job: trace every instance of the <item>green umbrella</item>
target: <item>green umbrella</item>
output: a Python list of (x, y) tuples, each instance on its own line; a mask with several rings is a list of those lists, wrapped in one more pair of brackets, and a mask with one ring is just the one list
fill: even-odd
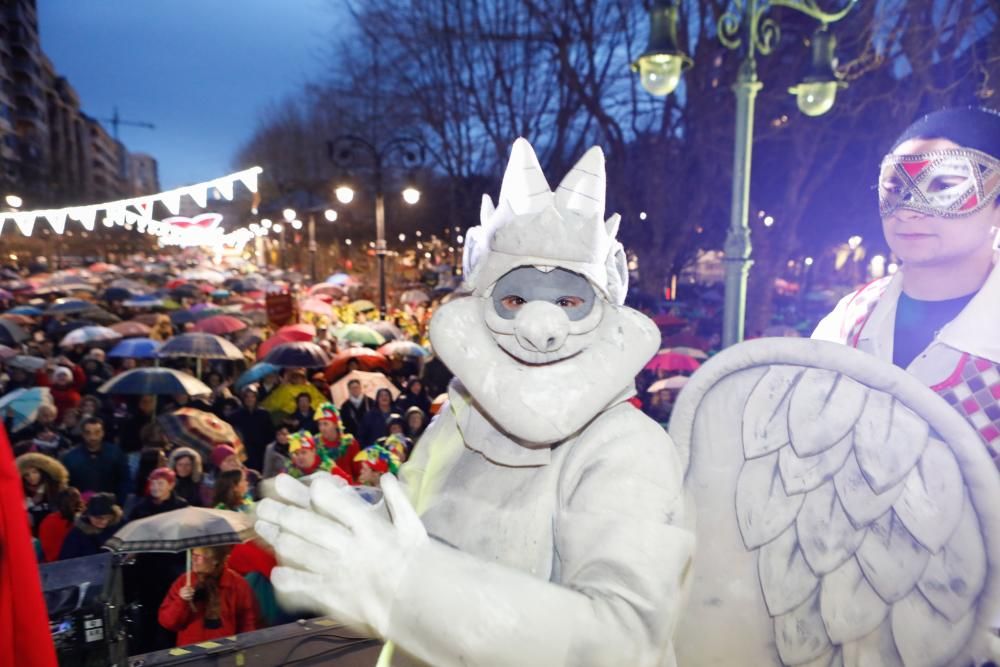
[(377, 310), (377, 306), (372, 302), (368, 300), (362, 299), (350, 303), (350, 308), (356, 312), (362, 312), (374, 310)]
[(348, 324), (337, 330), (334, 334), (338, 340), (345, 341), (367, 346), (378, 347), (386, 342), (384, 336), (370, 328), (360, 324)]

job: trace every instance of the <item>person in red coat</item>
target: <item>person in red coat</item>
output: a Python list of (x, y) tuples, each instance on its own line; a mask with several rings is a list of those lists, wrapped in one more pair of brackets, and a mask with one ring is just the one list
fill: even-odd
[(229, 546), (197, 547), (192, 550), (192, 585), (188, 585), (188, 574), (182, 575), (174, 582), (160, 606), (158, 616), (159, 624), (169, 631), (177, 633), (177, 645), (181, 646), (255, 630), (258, 626), (257, 619), (259, 615), (256, 600), (249, 584), (240, 576), (227, 566)]
[[(80, 367), (70, 362), (65, 357), (61, 357), (55, 361), (65, 364), (41, 369), (36, 373), (36, 385), (43, 387), (49, 387), (58, 415), (57, 419), (61, 420), (67, 411), (78, 406), (82, 400), (80, 392), (86, 383), (86, 377)], [(51, 372), (51, 377), (47, 371)]]
[(75, 487), (68, 487), (59, 492), (56, 501), (56, 510), (50, 513), (41, 521), (38, 532), (38, 536), (46, 563), (57, 561), (66, 537), (73, 527), (77, 517), (83, 512), (85, 506), (80, 493)]

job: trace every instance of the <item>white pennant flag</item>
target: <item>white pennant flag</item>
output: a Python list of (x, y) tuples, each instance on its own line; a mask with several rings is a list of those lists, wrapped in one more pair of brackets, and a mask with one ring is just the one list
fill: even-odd
[(237, 176), (239, 179), (250, 192), (256, 193), (258, 189), (258, 176), (263, 170), (259, 167), (255, 167), (238, 173)]
[(164, 192), (160, 195), (160, 199), (168, 210), (173, 215), (178, 215), (180, 210), (180, 199), (181, 193), (177, 190), (169, 190), (171, 191)]
[(214, 186), (223, 198), (229, 201), (232, 201), (234, 194), (234, 181), (227, 179), (219, 179), (213, 183)]
[(115, 225), (124, 226), (125, 207), (121, 205), (107, 205), (105, 217), (105, 225), (109, 227)]
[(97, 209), (94, 207), (83, 207), (81, 208), (75, 208), (70, 210), (70, 217), (80, 222), (83, 227), (88, 231), (93, 231), (95, 225)]
[(14, 222), (24, 236), (31, 236), (36, 220), (35, 213), (29, 212), (20, 212), (13, 215)]
[(60, 209), (58, 210), (45, 211), (45, 216), (48, 220), (50, 225), (55, 233), (61, 235), (64, 233), (66, 223), (67, 213), (66, 209)]
[(203, 209), (207, 207), (207, 193), (208, 187), (204, 184), (188, 187), (187, 192), (192, 199), (199, 207)]

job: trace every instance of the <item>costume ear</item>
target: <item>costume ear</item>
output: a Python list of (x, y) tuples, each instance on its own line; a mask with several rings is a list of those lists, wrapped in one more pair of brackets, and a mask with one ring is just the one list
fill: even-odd
[(520, 136), (513, 144), (510, 158), (503, 177), (500, 194), (500, 206), (506, 201), (518, 216), (542, 210), (551, 201), (551, 192), (534, 151), (529, 142)]
[(617, 213), (615, 213), (605, 221), (605, 226), (607, 234), (610, 239), (615, 239), (620, 225), (621, 216)]
[(485, 228), (490, 225), (490, 221), (495, 211), (495, 208), (491, 198), (485, 193), (482, 198), (480, 217), (480, 225)]
[(623, 305), (627, 293), (629, 277), (628, 273), (627, 260), (622, 244), (613, 240), (612, 250), (608, 253), (606, 266), (607, 276), (607, 289), (609, 296), (609, 301), (617, 305)]
[(587, 151), (562, 180), (555, 193), (557, 208), (576, 211), (585, 217), (596, 216), (603, 216), (605, 207), (606, 183), (604, 154), (600, 146), (593, 146)]

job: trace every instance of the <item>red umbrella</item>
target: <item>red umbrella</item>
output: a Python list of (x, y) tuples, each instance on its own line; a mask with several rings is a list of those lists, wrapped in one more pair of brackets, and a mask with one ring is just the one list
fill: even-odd
[(277, 334), (272, 336), (260, 344), (257, 351), (257, 359), (260, 360), (270, 352), (276, 346), (296, 341), (279, 334)]
[(346, 373), (348, 364), (352, 359), (358, 363), (358, 370), (367, 371), (388, 370), (390, 365), (386, 356), (369, 348), (359, 347), (351, 347), (336, 354), (324, 371), (325, 376), (330, 383)]
[(280, 328), (276, 333), (277, 336), (281, 336), (285, 338), (289, 341), (298, 342), (311, 342), (317, 334), (316, 328), (310, 324), (301, 323), (299, 324), (287, 325)]
[(685, 355), (673, 352), (657, 353), (645, 366), (646, 370), (676, 372), (681, 371), (688, 372), (693, 371), (700, 367), (700, 362), (693, 358)]
[(175, 279), (168, 281), (165, 285), (165, 289), (171, 290), (176, 288), (182, 285), (188, 284), (188, 280), (177, 278), (179, 279)]
[(217, 335), (223, 335), (236, 332), (247, 328), (247, 324), (241, 320), (229, 315), (215, 315), (199, 321), (194, 324), (195, 331)]

